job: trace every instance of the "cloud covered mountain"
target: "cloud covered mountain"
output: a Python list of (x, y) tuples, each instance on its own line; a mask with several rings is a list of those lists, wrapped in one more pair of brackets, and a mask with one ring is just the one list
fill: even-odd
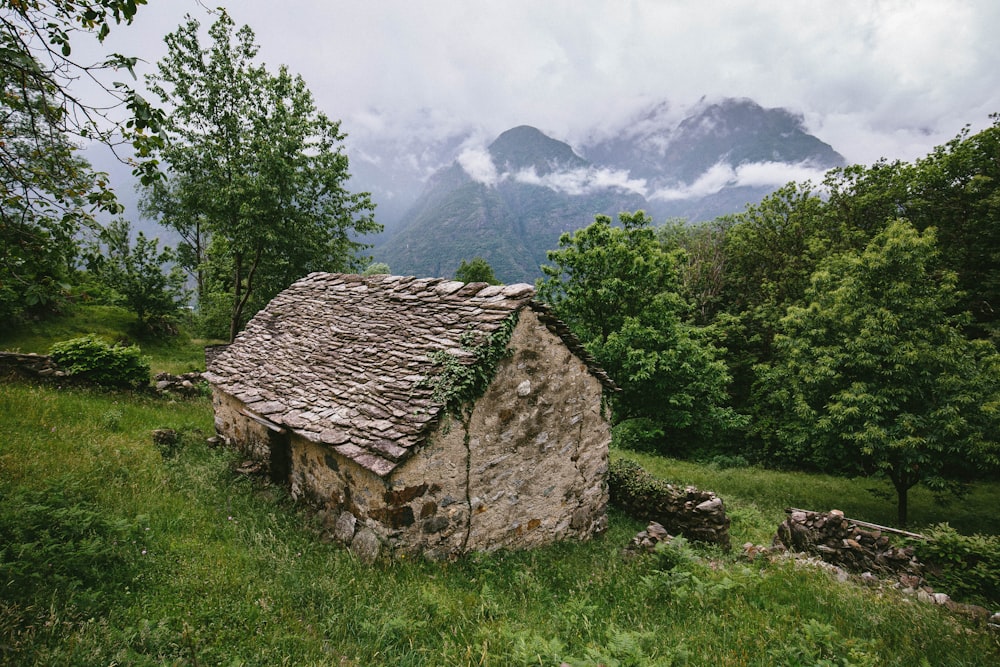
[(485, 149), (468, 148), (461, 152), (452, 165), (432, 176), (424, 193), (407, 213), (402, 227), (374, 252), (376, 259), (387, 262), (395, 273), (435, 276), (451, 276), (462, 260), (482, 256), (490, 263), (499, 279), (508, 282), (535, 280), (547, 250), (556, 247), (560, 234), (584, 226), (598, 213), (614, 214), (643, 207), (644, 199), (635, 192), (601, 183), (601, 173), (566, 144), (552, 139), (533, 127), (519, 126), (503, 133)]
[[(844, 164), (844, 160), (832, 147), (806, 132), (802, 117), (782, 109), (766, 109), (747, 99), (727, 99), (677, 111), (663, 102), (644, 110), (619, 129), (602, 131), (581, 142), (578, 150), (529, 126), (512, 127), (485, 147), (470, 129), (427, 142), (421, 153), (416, 139), (389, 160), (372, 152), (351, 151), (354, 187), (371, 190), (380, 207), (376, 216), (388, 227), (373, 252), (376, 260), (388, 262), (394, 273), (450, 277), (462, 260), (483, 256), (503, 281), (535, 280), (547, 250), (557, 247), (559, 234), (588, 225), (599, 212), (614, 217), (619, 211), (645, 209), (658, 223), (671, 216), (699, 220), (739, 211), (790, 181), (819, 180), (827, 169)], [(426, 178), (426, 172), (433, 163), (447, 164)]]

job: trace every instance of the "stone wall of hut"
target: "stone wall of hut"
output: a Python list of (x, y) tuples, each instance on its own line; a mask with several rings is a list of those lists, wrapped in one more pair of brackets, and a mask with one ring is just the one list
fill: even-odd
[[(424, 446), (384, 479), (327, 447), (289, 433), (290, 462), (289, 479), (293, 495), (323, 507), (330, 536), (358, 548), (369, 559), (382, 548), (395, 553), (413, 553), (436, 559), (475, 550), (530, 547), (565, 539), (586, 539), (606, 528), (608, 446), (611, 428), (602, 413), (602, 385), (533, 312), (525, 308), (511, 338), (512, 355), (500, 363), (495, 380), (467, 414), (443, 418)], [(238, 401), (215, 391), (216, 430), (237, 443), (248, 456), (265, 462), (272, 456), (277, 436), (242, 414)]]

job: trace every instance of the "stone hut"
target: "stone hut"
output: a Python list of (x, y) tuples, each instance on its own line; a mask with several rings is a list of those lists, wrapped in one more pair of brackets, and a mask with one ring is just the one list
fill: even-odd
[(523, 284), (504, 286), (383, 275), (373, 276), (314, 273), (293, 284), (256, 315), (232, 344), (213, 359), (205, 376), (212, 386), (216, 428), (220, 436), (266, 466), (273, 480), (290, 484), (292, 494), (324, 507), (335, 536), (346, 543), (442, 558), (469, 551), (530, 547), (564, 539), (586, 539), (606, 526), (609, 426), (602, 404), (602, 391), (616, 388), (559, 320), (534, 297), (533, 287)]

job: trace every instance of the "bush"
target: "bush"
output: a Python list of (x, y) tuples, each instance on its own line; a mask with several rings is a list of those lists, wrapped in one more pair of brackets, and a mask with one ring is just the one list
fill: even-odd
[(928, 567), (927, 579), (932, 586), (958, 600), (975, 603), (995, 605), (1000, 604), (1000, 536), (975, 534), (970, 536), (960, 534), (945, 523), (934, 526), (924, 534), (929, 539), (916, 544), (917, 558)]
[(119, 388), (139, 388), (149, 384), (150, 368), (148, 360), (142, 356), (138, 346), (111, 345), (93, 335), (89, 335), (56, 343), (51, 348), (50, 353), (54, 362), (71, 377), (103, 386)]

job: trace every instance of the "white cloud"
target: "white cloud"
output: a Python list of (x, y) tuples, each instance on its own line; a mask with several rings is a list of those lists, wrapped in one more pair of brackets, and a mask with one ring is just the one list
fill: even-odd
[(644, 196), (647, 188), (645, 179), (632, 179), (628, 171), (589, 167), (570, 170), (555, 171), (540, 176), (533, 166), (532, 167), (513, 174), (513, 179), (517, 182), (546, 187), (560, 193), (572, 195), (582, 195), (609, 188), (635, 192)]
[(740, 165), (736, 170), (735, 186), (780, 186), (792, 181), (798, 182), (811, 181), (816, 184), (821, 181), (827, 171), (807, 163), (790, 164), (777, 162), (762, 162)]
[(698, 198), (714, 194), (726, 187), (740, 186), (769, 187), (780, 186), (792, 181), (798, 182), (809, 181), (816, 183), (822, 180), (825, 170), (813, 166), (808, 163), (790, 164), (775, 162), (748, 163), (734, 167), (721, 162), (714, 165), (707, 170), (692, 183), (662, 188), (650, 194), (650, 199), (668, 201)]
[[(559, 139), (578, 141), (590, 128), (618, 125), (656, 100), (670, 99), (672, 112), (702, 97), (748, 97), (765, 106), (782, 106), (805, 114), (808, 128), (853, 162), (870, 162), (880, 157), (911, 159), (924, 154), (968, 123), (976, 130), (989, 125), (988, 113), (1000, 110), (1000, 39), (1000, 3), (995, 0), (848, 0), (792, 3), (774, 0), (634, 0), (624, 3), (613, 0), (485, 0), (471, 4), (465, 0), (355, 2), (347, 0), (296, 0), (294, 10), (279, 11), (272, 0), (243, 0), (229, 5), (235, 22), (252, 26), (261, 45), (260, 56), (271, 68), (283, 63), (304, 77), (322, 110), (343, 122), (346, 133), (377, 134), (385, 139), (443, 138), (474, 125), (492, 136), (520, 124), (530, 124)], [(114, 27), (105, 47), (154, 62), (165, 52), (162, 35), (178, 26), (187, 11), (199, 17), (205, 27), (214, 20), (197, 0), (173, 0), (139, 8), (134, 25)], [(139, 64), (140, 73), (153, 67)]]
[(683, 184), (678, 186), (662, 188), (652, 193), (649, 199), (670, 201), (702, 197), (716, 193), (736, 180), (736, 172), (730, 165), (719, 163), (710, 168), (691, 184)]
[(508, 175), (499, 175), (491, 157), (486, 148), (470, 146), (461, 151), (457, 159), (458, 162), (465, 172), (474, 180), (489, 186), (494, 186)]

